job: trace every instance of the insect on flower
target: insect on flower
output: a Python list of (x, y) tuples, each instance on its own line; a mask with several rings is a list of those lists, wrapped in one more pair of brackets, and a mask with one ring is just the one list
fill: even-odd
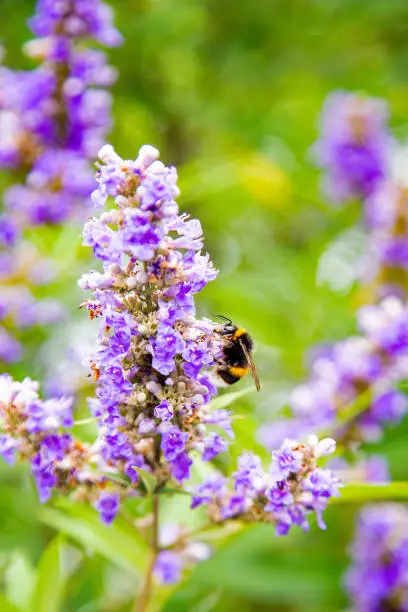
[(216, 373), (226, 384), (230, 385), (237, 382), (246, 375), (249, 369), (258, 392), (261, 388), (259, 378), (252, 355), (254, 343), (251, 337), (246, 330), (233, 324), (231, 320), (221, 315), (217, 315), (227, 322), (216, 327), (214, 331), (222, 338), (222, 353), (216, 367)]

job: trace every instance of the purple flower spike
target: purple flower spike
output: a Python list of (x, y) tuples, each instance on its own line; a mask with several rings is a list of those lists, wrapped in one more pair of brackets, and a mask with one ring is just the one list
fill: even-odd
[(328, 96), (323, 109), (321, 124), (321, 135), (315, 146), (315, 152), (319, 165), (325, 169), (327, 174), (324, 187), (329, 197), (336, 203), (355, 198), (366, 197), (372, 193), (386, 175), (390, 150), (392, 143), (388, 130), (388, 113), (385, 104), (380, 100), (366, 98), (347, 92), (335, 92)]
[(352, 563), (345, 576), (345, 583), (351, 602), (353, 610), (357, 612), (367, 612), (385, 610), (407, 610), (408, 588), (406, 579), (408, 552), (408, 513), (406, 507), (398, 504), (381, 504), (366, 507), (361, 511), (351, 551)]
[(213, 427), (223, 429), (228, 437), (233, 437), (230, 413), (224, 410), (209, 412), (208, 404), (217, 391), (210, 379), (210, 371), (220, 350), (220, 339), (214, 333), (214, 324), (208, 320), (197, 320), (195, 312), (194, 296), (217, 274), (207, 254), (202, 254), (203, 238), (200, 223), (179, 212), (175, 198), (179, 195), (176, 170), (158, 160), (159, 152), (151, 146), (143, 146), (135, 160), (122, 160), (109, 144), (100, 149), (97, 177), (98, 186), (92, 198), (96, 207), (101, 208), (113, 197), (115, 206), (95, 218), (88, 219), (83, 232), (84, 243), (92, 248), (103, 269), (86, 274), (80, 281), (80, 286), (93, 292), (92, 298), (84, 303), (92, 318), (97, 317), (100, 324), (98, 346), (91, 358), (91, 372), (97, 381), (96, 398), (91, 401), (93, 412), (98, 418), (100, 433), (97, 446), (99, 457), (114, 471), (131, 479), (132, 486), (138, 488), (138, 480), (132, 472), (133, 457), (143, 457), (145, 469), (162, 482), (173, 480), (173, 487), (190, 479), (193, 451), (207, 462), (228, 447), (220, 432), (212, 432)]

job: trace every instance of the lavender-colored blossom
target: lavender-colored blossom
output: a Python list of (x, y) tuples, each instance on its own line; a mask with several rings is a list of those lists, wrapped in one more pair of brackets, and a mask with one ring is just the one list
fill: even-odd
[(245, 513), (248, 505), (245, 496), (241, 495), (233, 494), (226, 499), (222, 506), (220, 514), (220, 519), (223, 521), (236, 517)]
[(404, 417), (408, 410), (408, 399), (406, 395), (396, 390), (390, 390), (374, 399), (370, 409), (370, 415), (376, 422), (385, 423), (397, 423)]
[(365, 273), (363, 280), (369, 283), (375, 283), (377, 295), (381, 298), (392, 295), (406, 298), (408, 288), (406, 278), (408, 266), (408, 254), (407, 250), (408, 238), (408, 201), (406, 176), (407, 172), (407, 163), (406, 158), (400, 173), (402, 177), (391, 177), (376, 190), (365, 202), (367, 224), (370, 232), (366, 257), (364, 261)]
[(370, 341), (384, 351), (391, 358), (407, 353), (408, 349), (408, 317), (405, 305), (397, 298), (393, 297), (389, 297), (377, 305), (371, 305), (362, 307), (359, 312), (358, 319), (359, 325)]
[[(63, 461), (68, 453), (72, 446), (72, 437), (68, 434), (55, 434), (47, 435), (42, 438), (39, 451), (33, 457), (31, 461), (31, 470), (36, 483), (40, 502), (44, 503), (50, 499), (52, 493), (52, 489), (58, 484), (58, 473), (57, 468), (58, 462)], [(40, 433), (39, 430), (35, 433)]]
[(237, 471), (233, 473), (234, 483), (235, 490), (239, 493), (248, 493), (255, 495), (263, 491), (266, 486), (266, 479), (260, 458), (253, 453), (249, 452), (240, 455), (237, 460)]
[(209, 546), (192, 538), (185, 526), (168, 523), (162, 523), (159, 528), (158, 539), (159, 551), (157, 555), (153, 571), (153, 575), (159, 584), (174, 584), (180, 581), (182, 572), (187, 568), (205, 560), (211, 555), (211, 550)]
[(345, 577), (345, 584), (352, 603), (353, 609), (357, 612), (379, 612), (383, 610), (399, 610), (404, 611), (408, 609), (408, 586), (406, 578), (408, 570), (408, 513), (405, 506), (394, 504), (382, 504), (374, 506), (368, 506), (361, 511), (354, 540), (351, 549), (352, 563)]
[(4, 328), (0, 326), (0, 360), (8, 363), (12, 363), (20, 360), (23, 352), (23, 348), (21, 343), (16, 339)]
[(59, 30), (61, 21), (66, 20), (66, 31), (68, 35), (77, 38), (94, 38), (100, 43), (107, 46), (115, 46), (121, 43), (122, 39), (112, 23), (113, 18), (112, 11), (108, 6), (98, 0), (73, 0), (61, 0), (57, 3), (53, 0), (39, 0), (35, 17), (30, 20), (30, 27), (37, 36), (44, 37), (56, 34)]
[(166, 375), (173, 371), (175, 367), (174, 359), (177, 354), (182, 352), (184, 345), (183, 339), (178, 331), (169, 326), (164, 324), (160, 324), (157, 330), (157, 334), (150, 347), (153, 359), (152, 362), (154, 368), (162, 374)]
[(190, 469), (193, 463), (192, 459), (189, 456), (187, 452), (180, 452), (171, 462), (171, 473), (173, 478), (179, 483), (188, 480), (190, 476)]
[(111, 98), (106, 88), (110, 87), (116, 79), (115, 71), (108, 66), (103, 51), (86, 48), (93, 39), (101, 45), (114, 46), (120, 43), (121, 37), (114, 27), (111, 9), (100, 0), (57, 0), (38, 0), (34, 17), (29, 22), (32, 32), (38, 37), (25, 45), (24, 52), (40, 65), (31, 71), (15, 71), (0, 65), (0, 167), (15, 171), (15, 182), (3, 194), (4, 212), (1, 216), (0, 245), (4, 251), (0, 256), (5, 267), (0, 264), (3, 288), (21, 296), (13, 309), (11, 300), (5, 313), (3, 309), (3, 294), (0, 299), (0, 319), (8, 318), (0, 332), (2, 336), (0, 360), (7, 362), (18, 361), (22, 355), (22, 345), (13, 337), (14, 329), (59, 322), (65, 310), (54, 301), (38, 300), (24, 285), (38, 284), (38, 270), (47, 268), (47, 261), (34, 268), (30, 259), (22, 267), (21, 277), (16, 262), (24, 257), (25, 245), (21, 243), (25, 228), (44, 224), (60, 224), (68, 220), (82, 220), (88, 215), (90, 198), (94, 185), (92, 163), (111, 126), (110, 110)]
[[(76, 440), (64, 429), (73, 426), (71, 407), (72, 407), (72, 398), (53, 398), (43, 401), (39, 396), (38, 383), (27, 378), (20, 382), (15, 382), (9, 375), (1, 375), (0, 380), (0, 428), (5, 432), (0, 438), (0, 453), (8, 463), (12, 463), (17, 455), (30, 464), (32, 474), (36, 483), (40, 501), (44, 503), (50, 499), (54, 488), (67, 493), (77, 488), (79, 495), (99, 495), (98, 489), (89, 486), (104, 483), (105, 479), (103, 472), (108, 469), (98, 454), (90, 446)], [(101, 470), (94, 473), (91, 463), (95, 468), (99, 462)]]
[(162, 434), (161, 446), (163, 453), (164, 458), (168, 461), (172, 461), (179, 455), (183, 452), (185, 446), (188, 439), (188, 435), (186, 432), (182, 432), (179, 428), (175, 426), (170, 429)]
[(300, 450), (294, 450), (294, 444), (292, 440), (286, 439), (279, 450), (272, 453), (272, 460), (271, 474), (274, 480), (279, 481), (286, 479), (291, 473), (295, 473), (299, 470), (303, 458)]
[(227, 493), (227, 480), (218, 474), (213, 474), (198, 486), (194, 491), (192, 498), (191, 508), (193, 509), (203, 504), (208, 504), (215, 501), (217, 498), (221, 498)]
[(42, 503), (48, 502), (51, 497), (52, 489), (56, 486), (58, 481), (55, 472), (53, 462), (43, 460), (41, 453), (36, 454), (31, 461), (31, 468), (32, 474), (36, 483), (39, 500)]
[(261, 521), (274, 524), (277, 535), (286, 535), (293, 525), (299, 525), (304, 531), (308, 529), (307, 515), (314, 512), (319, 528), (326, 529), (321, 516), (331, 497), (339, 495), (340, 479), (330, 470), (321, 468), (317, 465), (319, 458), (333, 453), (335, 449), (335, 442), (329, 438), (319, 441), (316, 436), (310, 436), (307, 445), (286, 439), (281, 448), (273, 453), (271, 467), (268, 473), (263, 470), (260, 458), (252, 453), (245, 453), (238, 458), (238, 469), (232, 476), (234, 491), (231, 491), (226, 480), (221, 477), (212, 477), (200, 485), (194, 492), (191, 507), (194, 508), (203, 504), (207, 506), (210, 518), (215, 522), (230, 519), (238, 519), (248, 521)]
[(95, 504), (95, 508), (96, 508), (100, 516), (102, 522), (107, 525), (110, 525), (113, 521), (118, 513), (120, 500), (118, 493), (110, 493), (102, 492), (99, 498)]
[(153, 571), (153, 575), (160, 584), (174, 584), (180, 581), (182, 569), (183, 569), (183, 561), (181, 556), (179, 553), (169, 550), (161, 550), (157, 556)]
[(202, 457), (203, 461), (210, 461), (216, 457), (220, 453), (225, 452), (228, 448), (228, 442), (223, 438), (215, 433), (211, 433), (211, 435), (204, 439), (204, 451)]
[(0, 166), (29, 168), (25, 185), (15, 185), (5, 193), (5, 202), (9, 217), (21, 223), (60, 223), (69, 217), (86, 215), (84, 203), (93, 189), (92, 171), (90, 162), (103, 142), (110, 125), (110, 95), (102, 88), (110, 86), (115, 79), (115, 72), (105, 64), (104, 54), (100, 51), (88, 50), (82, 45), (84, 41), (94, 40), (108, 46), (116, 46), (122, 39), (112, 24), (112, 11), (100, 0), (91, 0), (87, 5), (81, 0), (53, 2), (49, 0), (38, 0), (35, 16), (30, 20), (30, 27), (38, 38), (25, 46), (26, 53), (41, 63), (39, 68), (28, 72), (14, 71), (0, 67), (0, 125), (5, 126), (0, 132)]
[(10, 436), (6, 435), (0, 435), (0, 454), (3, 458), (9, 465), (13, 465), (15, 461), (16, 457), (16, 449), (18, 446), (18, 442)]
[(353, 198), (367, 197), (372, 193), (386, 175), (388, 167), (388, 159), (392, 142), (388, 130), (388, 114), (386, 106), (381, 100), (363, 97), (347, 92), (336, 92), (329, 95), (324, 105), (321, 122), (321, 134), (315, 146), (315, 152), (319, 165), (326, 171), (325, 190), (332, 201), (337, 203)]
[(27, 430), (31, 433), (37, 433), (42, 431), (55, 430), (61, 427), (71, 427), (73, 424), (72, 410), (73, 398), (62, 398), (56, 399), (34, 401), (26, 406), (28, 417), (26, 423)]

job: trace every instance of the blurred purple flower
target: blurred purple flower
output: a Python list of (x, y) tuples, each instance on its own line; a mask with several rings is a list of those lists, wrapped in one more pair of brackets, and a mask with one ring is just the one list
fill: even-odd
[(370, 195), (386, 175), (388, 167), (388, 159), (392, 142), (388, 129), (388, 112), (384, 102), (377, 99), (362, 97), (352, 93), (339, 91), (328, 95), (324, 105), (321, 121), (321, 134), (314, 148), (318, 163), (326, 172), (324, 189), (335, 204), (353, 198), (364, 198)]

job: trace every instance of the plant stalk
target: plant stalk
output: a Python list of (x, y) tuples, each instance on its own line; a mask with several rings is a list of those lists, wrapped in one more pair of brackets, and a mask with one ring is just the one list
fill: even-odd
[(132, 612), (147, 612), (148, 610), (151, 597), (152, 587), (152, 575), (157, 555), (160, 549), (159, 544), (159, 495), (153, 495), (153, 522), (152, 529), (151, 554), (144, 577), (141, 590), (137, 594), (132, 607)]

